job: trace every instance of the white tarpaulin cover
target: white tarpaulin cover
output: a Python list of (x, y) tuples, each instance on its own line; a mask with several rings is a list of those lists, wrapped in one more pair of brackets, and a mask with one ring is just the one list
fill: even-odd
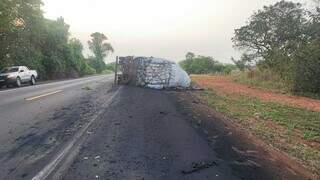
[[(122, 71), (127, 71), (127, 76), (134, 76), (134, 78), (130, 78), (132, 82), (130, 83), (136, 85), (155, 89), (172, 88), (180, 87), (181, 88), (186, 88), (190, 86), (191, 81), (187, 73), (177, 64), (165, 59), (160, 58), (146, 57), (127, 57), (123, 58), (120, 58), (120, 64), (124, 67), (131, 67), (129, 68), (122, 68)], [(121, 73), (126, 74), (126, 72)]]

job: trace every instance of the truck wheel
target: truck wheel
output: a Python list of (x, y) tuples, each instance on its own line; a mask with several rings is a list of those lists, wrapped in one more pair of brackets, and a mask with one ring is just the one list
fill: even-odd
[(37, 84), (36, 83), (36, 80), (34, 76), (31, 76), (30, 84), (33, 85)]
[(21, 85), (21, 81), (20, 77), (17, 77), (16, 80), (15, 86), (18, 87), (22, 86)]

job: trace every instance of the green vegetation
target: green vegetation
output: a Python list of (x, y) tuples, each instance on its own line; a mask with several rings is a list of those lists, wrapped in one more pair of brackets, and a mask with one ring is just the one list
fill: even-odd
[(93, 52), (94, 56), (94, 57), (89, 58), (89, 63), (97, 72), (98, 73), (102, 73), (102, 71), (106, 69), (106, 65), (104, 61), (105, 57), (110, 53), (115, 51), (114, 50), (110, 43), (106, 43), (105, 41), (109, 39), (104, 35), (104, 34), (96, 32), (96, 33), (91, 34), (92, 40), (90, 41), (88, 41), (89, 47), (89, 49)]
[(196, 56), (196, 55), (190, 52), (186, 54), (186, 59), (180, 62), (180, 66), (190, 74), (229, 74), (232, 70), (236, 69), (236, 66), (231, 64), (223, 64), (215, 60), (211, 57), (202, 56), (200, 55)]
[(105, 65), (105, 69), (100, 73), (104, 74), (111, 74), (115, 72), (115, 62), (111, 62), (113, 63), (109, 63)]
[(114, 72), (115, 70), (115, 62), (110, 63), (106, 64), (106, 70), (108, 70)]
[(320, 112), (316, 112), (299, 108), (279, 104), (271, 102), (263, 102), (258, 99), (245, 96), (223, 96), (218, 94), (211, 90), (203, 91), (200, 96), (204, 100), (212, 107), (239, 123), (245, 128), (251, 131), (256, 135), (275, 147), (297, 158), (309, 166), (316, 172), (320, 170), (320, 150), (316, 147), (310, 146), (306, 143), (312, 141), (320, 142)]
[[(65, 23), (62, 17), (55, 20), (51, 20), (43, 18), (43, 11), (41, 10), (42, 0), (10, 1), (0, 1), (0, 69), (7, 66), (20, 65), (25, 65), (32, 69), (36, 69), (39, 73), (41, 79), (54, 79), (70, 77), (77, 77), (101, 72), (101, 67), (104, 68), (104, 63), (100, 61), (106, 56), (105, 51), (109, 52), (111, 44), (99, 43), (102, 41), (95, 41), (96, 36), (100, 35), (103, 41), (106, 38), (103, 34), (97, 33), (92, 34), (93, 40), (88, 43), (95, 56), (86, 60), (82, 53), (83, 47), (79, 40), (75, 39), (70, 39), (69, 25)], [(95, 60), (99, 61), (98, 66), (95, 62)]]
[(252, 69), (254, 70), (238, 71), (233, 71), (230, 75), (232, 80), (236, 82), (248, 85), (251, 87), (260, 87), (264, 89), (272, 90), (273, 92), (284, 93), (290, 93), (290, 89), (287, 84), (287, 83), (282, 80), (280, 76), (267, 69)]
[(267, 6), (252, 15), (247, 25), (235, 30), (235, 35), (233, 39), (234, 46), (244, 52), (240, 60), (233, 60), (240, 70), (250, 69), (248, 70), (257, 69), (261, 72), (270, 71), (280, 77), (282, 82), (285, 82), (287, 89), (294, 93), (301, 94), (320, 94), (320, 8), (318, 7), (312, 10), (305, 9), (302, 4), (283, 0), (273, 5)]
[(280, 77), (281, 76), (273, 72), (269, 69), (263, 69), (255, 68), (255, 69), (240, 71), (233, 71), (230, 75), (231, 79), (236, 82), (238, 83), (245, 84), (251, 87), (256, 88), (261, 88), (270, 90), (274, 92), (286, 94), (297, 95), (311, 98), (316, 99), (320, 99), (320, 94), (318, 93), (304, 92), (293, 92), (292, 89), (292, 85), (287, 82)]

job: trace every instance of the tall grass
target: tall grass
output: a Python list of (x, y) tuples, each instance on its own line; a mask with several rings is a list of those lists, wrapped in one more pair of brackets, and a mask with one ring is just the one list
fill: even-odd
[(274, 73), (270, 70), (266, 70), (252, 69), (253, 70), (239, 71), (233, 71), (230, 76), (235, 82), (246, 84), (252, 87), (259, 87), (277, 92), (284, 93), (290, 93), (291, 91), (291, 86), (283, 80), (282, 80), (280, 76)]

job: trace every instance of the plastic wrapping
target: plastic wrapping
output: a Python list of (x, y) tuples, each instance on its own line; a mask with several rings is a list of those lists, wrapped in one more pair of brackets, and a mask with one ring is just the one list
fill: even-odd
[(120, 57), (120, 63), (122, 72), (126, 78), (130, 80), (128, 83), (133, 85), (146, 87), (154, 89), (175, 88), (186, 88), (190, 86), (190, 79), (187, 73), (177, 64), (165, 59), (160, 58), (146, 57)]

